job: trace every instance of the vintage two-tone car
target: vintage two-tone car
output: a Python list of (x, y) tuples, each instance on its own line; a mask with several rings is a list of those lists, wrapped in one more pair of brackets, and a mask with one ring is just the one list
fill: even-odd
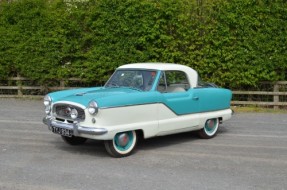
[(130, 155), (135, 148), (138, 138), (148, 138), (184, 132), (194, 131), (198, 131), (199, 137), (208, 139), (216, 135), (220, 123), (231, 118), (232, 112), (230, 105), (232, 94), (230, 90), (224, 89), (211, 84), (202, 82), (199, 77), (197, 72), (191, 68), (183, 65), (164, 63), (139, 63), (120, 66), (114, 73), (103, 87), (84, 88), (61, 91), (51, 93), (45, 96), (44, 101), (46, 116), (43, 121), (48, 127), (53, 132), (61, 135), (64, 141), (72, 145), (76, 145), (84, 143), (88, 139), (103, 140), (107, 151), (112, 157), (122, 157)]

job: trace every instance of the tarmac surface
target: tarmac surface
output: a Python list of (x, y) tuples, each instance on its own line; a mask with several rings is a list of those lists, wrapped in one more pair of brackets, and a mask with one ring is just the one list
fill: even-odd
[(59, 135), (52, 134), (42, 122), (44, 114), (44, 108), (42, 101), (34, 100), (0, 99), (0, 190), (75, 190), (89, 189), (96, 190), (126, 190), (130, 189), (139, 190), (183, 190), (198, 189), (203, 190), (208, 189), (253, 189), (287, 189), (287, 114), (253, 113), (239, 113), (234, 115), (232, 119), (222, 124), (216, 137), (208, 140), (199, 139), (194, 133), (186, 133), (144, 140), (139, 143), (134, 154), (126, 158), (115, 159), (110, 157), (106, 152), (103, 143), (99, 141), (88, 140), (84, 145), (76, 146), (71, 146), (64, 143)]

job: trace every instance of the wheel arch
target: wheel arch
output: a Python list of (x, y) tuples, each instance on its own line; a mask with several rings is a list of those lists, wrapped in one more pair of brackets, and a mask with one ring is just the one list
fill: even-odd
[(135, 130), (136, 134), (138, 138), (138, 140), (142, 140), (145, 139), (144, 131), (141, 129), (137, 129), (139, 130)]
[(219, 124), (222, 124), (223, 122), (223, 117), (218, 117), (219, 121)]

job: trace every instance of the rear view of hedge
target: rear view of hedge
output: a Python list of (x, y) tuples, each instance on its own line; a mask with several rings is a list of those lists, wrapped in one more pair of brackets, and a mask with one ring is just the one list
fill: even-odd
[(39, 81), (44, 84), (52, 80), (61, 78), (79, 77), (91, 85), (103, 83), (116, 67), (123, 64), (137, 62), (173, 62), (187, 65), (196, 69), (201, 75), (203, 79), (227, 87), (235, 88), (239, 86), (256, 86), (259, 81), (265, 81), (286, 80), (287, 56), (287, 3), (283, 0), (270, 1), (264, 0), (179, 0), (96, 0), (55, 0), (51, 1), (39, 0), (0, 1), (0, 79), (19, 74)]

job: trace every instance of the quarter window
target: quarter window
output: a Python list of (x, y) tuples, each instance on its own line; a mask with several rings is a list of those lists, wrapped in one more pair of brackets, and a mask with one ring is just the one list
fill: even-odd
[(172, 93), (179, 92), (183, 92), (187, 91), (190, 87), (187, 77), (185, 73), (181, 71), (166, 71), (162, 73), (157, 89), (158, 91), (163, 92)]

